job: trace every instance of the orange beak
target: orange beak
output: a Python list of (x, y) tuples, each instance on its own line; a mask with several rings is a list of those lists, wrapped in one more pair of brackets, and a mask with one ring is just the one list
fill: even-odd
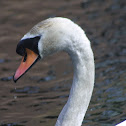
[(21, 63), (16, 72), (13, 78), (14, 82), (15, 82), (29, 70), (37, 61), (40, 57), (35, 53), (31, 50), (26, 48), (26, 52), (25, 57), (24, 55), (21, 61)]

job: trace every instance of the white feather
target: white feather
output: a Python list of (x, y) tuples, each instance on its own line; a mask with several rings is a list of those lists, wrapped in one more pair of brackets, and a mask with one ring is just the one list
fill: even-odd
[(63, 50), (67, 52), (70, 56), (72, 60), (74, 67), (74, 75), (72, 87), (70, 91), (69, 97), (67, 102), (60, 114), (56, 123), (56, 126), (81, 126), (84, 117), (88, 107), (91, 97), (94, 85), (94, 58), (92, 50), (90, 44), (90, 42), (86, 36), (83, 30), (76, 24), (70, 20), (65, 18), (57, 17), (55, 18), (50, 18), (34, 26), (22, 39), (31, 38), (32, 38), (39, 35), (41, 36), (41, 38), (38, 44), (39, 53), (41, 57), (42, 58), (46, 56), (55, 52)]

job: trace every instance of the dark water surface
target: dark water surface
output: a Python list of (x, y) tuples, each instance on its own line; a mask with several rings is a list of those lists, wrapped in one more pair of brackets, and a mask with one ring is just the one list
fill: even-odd
[(42, 20), (51, 16), (61, 16), (70, 18), (80, 25), (85, 31), (91, 42), (95, 57), (96, 71), (96, 77), (94, 91), (92, 97), (91, 102), (83, 122), (83, 126), (112, 126), (126, 119), (126, 49), (126, 27), (125, 23), (126, 19), (126, 0), (89, 0), (85, 1), (79, 0), (60, 0), (62, 1), (54, 0), (54, 2), (47, 0), (46, 1), (36, 0), (18, 1), (0, 0), (0, 7), (1, 12), (0, 19), (0, 25), (1, 29), (0, 34), (0, 126), (52, 126), (54, 125), (61, 110), (67, 100), (72, 81), (73, 73), (73, 69), (71, 61), (69, 57), (66, 53), (62, 52), (46, 58), (42, 61), (40, 61), (23, 77), (15, 84), (12, 80), (12, 77), (17, 68), (20, 63), (21, 57), (15, 53), (16, 46), (21, 37), (35, 24)]

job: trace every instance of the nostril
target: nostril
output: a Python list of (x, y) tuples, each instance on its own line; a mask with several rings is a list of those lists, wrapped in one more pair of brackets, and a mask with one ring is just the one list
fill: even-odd
[(25, 53), (24, 57), (23, 62), (25, 62), (27, 58), (27, 53)]

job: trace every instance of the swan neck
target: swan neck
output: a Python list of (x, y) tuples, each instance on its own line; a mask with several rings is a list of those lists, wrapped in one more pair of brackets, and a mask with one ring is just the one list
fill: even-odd
[(76, 50), (75, 48), (73, 52), (73, 50), (68, 52), (70, 56), (72, 59), (73, 64), (74, 68), (74, 74), (72, 86), (71, 88), (69, 97), (67, 102), (60, 114), (57, 121), (56, 126), (81, 126), (82, 122), (88, 107), (92, 94), (94, 83), (94, 59), (93, 54), (91, 49), (90, 44), (86, 44), (88, 45), (85, 49), (85, 45), (84, 47), (82, 43), (80, 48), (80, 45), (78, 48), (76, 45)]

